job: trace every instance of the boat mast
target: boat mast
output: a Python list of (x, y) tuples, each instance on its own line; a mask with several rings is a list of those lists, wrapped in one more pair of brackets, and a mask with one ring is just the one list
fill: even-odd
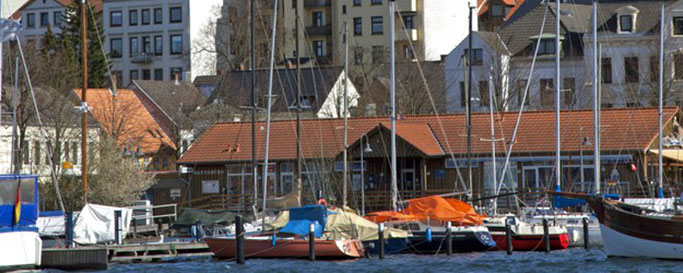
[(250, 14), (251, 18), (250, 34), (251, 66), (251, 74), (250, 72), (251, 80), (250, 90), (251, 102), (251, 130), (252, 168), (253, 194), (253, 198), (254, 206), (256, 206), (258, 198), (258, 184), (257, 171), (256, 148), (256, 128), (255, 124), (256, 120), (256, 109), (255, 86), (255, 62), (254, 39), (254, 33), (255, 35), (254, 26), (254, 0), (251, 0)]
[(272, 93), (275, 51), (276, 26), (277, 24), (277, 12), (278, 0), (274, 0), (273, 11), (273, 23), (271, 39), (271, 46), (269, 80), (267, 102), (266, 131), (264, 163), (262, 181), (263, 192), (262, 209), (262, 231), (265, 231), (265, 223), (267, 199), (267, 182), (269, 162), (269, 144), (270, 136), (271, 114)]
[(593, 47), (594, 51), (593, 70), (593, 108), (594, 138), (594, 176), (595, 190), (596, 194), (600, 193), (600, 153), (600, 132), (599, 107), (600, 107), (599, 103), (600, 97), (599, 92), (598, 71), (598, 62), (600, 57), (599, 54), (597, 36), (597, 10), (598, 0), (594, 0), (593, 5)]
[[(299, 0), (293, 0), (297, 2), (295, 13), (295, 33), (296, 39), (295, 43), (296, 61), (296, 109), (296, 134), (297, 150), (296, 154), (297, 166), (297, 198), (299, 204), (301, 201), (302, 177), (302, 162), (301, 127), (301, 114), (302, 110), (301, 105), (301, 82), (300, 59), (300, 55), (301, 55), (299, 43), (300, 38), (300, 27), (299, 8), (300, 10)], [(318, 196), (318, 198), (322, 198), (322, 196)]]
[(555, 122), (556, 152), (556, 162), (555, 166), (556, 172), (556, 185), (555, 190), (559, 192), (561, 189), (562, 173), (561, 164), (561, 144), (560, 125), (561, 89), (560, 82), (561, 78), (560, 71), (560, 53), (561, 49), (560, 38), (560, 18), (561, 14), (560, 9), (560, 0), (556, 0), (556, 10), (555, 14), (556, 20), (555, 33), (555, 56), (556, 68), (555, 91)]
[(346, 207), (347, 203), (348, 163), (348, 118), (347, 119), (348, 111), (347, 87), (348, 85), (348, 22), (344, 22), (344, 33), (343, 38), (345, 46), (344, 78), (343, 107), (343, 136), (343, 198), (342, 207)]
[(391, 180), (391, 204), (393, 212), (398, 210), (398, 203), (397, 170), (396, 147), (396, 117), (395, 94), (395, 13), (395, 0), (390, 0), (390, 6), (389, 10), (390, 24), (391, 29), (390, 34), (390, 53), (391, 57), (390, 66), (390, 89), (391, 111), (391, 173), (392, 171)]
[[(467, 59), (466, 63), (468, 67), (468, 73), (467, 88), (465, 109), (466, 113), (467, 145), (467, 176), (469, 189), (465, 191), (468, 195), (468, 199), (472, 200), (473, 185), (471, 159), (471, 103), (472, 69), (471, 61), (472, 59), (472, 34), (473, 24), (472, 26), (473, 17), (472, 19), (473, 6), (469, 4), (469, 25), (468, 48)], [(470, 203), (473, 205), (473, 202)]]
[(664, 30), (665, 26), (664, 22), (665, 10), (664, 4), (661, 5), (660, 24), (660, 40), (659, 63), (659, 88), (658, 119), (658, 127), (659, 131), (658, 138), (658, 188), (657, 193), (659, 198), (664, 198), (663, 189), (663, 157), (662, 153), (663, 145), (662, 141), (663, 119), (663, 67), (664, 45)]
[[(497, 187), (497, 180), (496, 159), (496, 149), (495, 144), (496, 146), (495, 132), (494, 113), (493, 109), (494, 105), (493, 97), (495, 93), (494, 90), (492, 76), (489, 76), (489, 99), (490, 121), (491, 140), (492, 158), (492, 171), (493, 181), (494, 195), (497, 195), (496, 191)], [(493, 202), (493, 211), (494, 215), (497, 215), (497, 196)]]
[(88, 110), (86, 98), (88, 83), (88, 72), (87, 49), (87, 28), (86, 5), (89, 3), (85, 0), (81, 0), (81, 22), (82, 52), (83, 81), (81, 93), (82, 121), (82, 135), (81, 146), (82, 166), (81, 170), (83, 187), (83, 197), (84, 203), (88, 204), (88, 153), (87, 149), (88, 145), (88, 117), (87, 110)]

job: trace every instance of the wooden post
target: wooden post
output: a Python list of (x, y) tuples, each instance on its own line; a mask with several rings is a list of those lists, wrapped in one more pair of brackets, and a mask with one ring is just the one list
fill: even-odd
[(236, 263), (239, 264), (245, 264), (244, 243), (244, 233), (243, 220), (241, 215), (236, 215), (235, 218), (235, 226), (236, 248)]
[(511, 255), (513, 251), (512, 240), (511, 228), (509, 223), (506, 219), (505, 227), (506, 245), (507, 255)]
[(114, 234), (115, 238), (114, 239), (116, 245), (121, 244), (121, 233), (120, 235), (121, 227), (121, 217), (122, 211), (118, 210), (117, 209), (114, 213)]
[(379, 241), (378, 239), (379, 249), (379, 259), (384, 259), (384, 233), (383, 235), (384, 229), (384, 225), (383, 223), (379, 223), (378, 226), (378, 233)]
[(309, 229), (309, 254), (309, 260), (311, 261), (315, 261), (315, 224), (310, 224)]
[(453, 251), (452, 246), (452, 233), (451, 229), (452, 223), (449, 221), (448, 220), (446, 227), (447, 231), (446, 232), (446, 241), (447, 251), (447, 255), (451, 255)]
[(583, 236), (584, 242), (584, 247), (586, 250), (589, 249), (589, 235), (588, 222), (587, 218), (583, 218), (583, 230), (584, 238)]
[(543, 238), (545, 245), (545, 251), (546, 253), (550, 252), (550, 242), (548, 221), (547, 219), (543, 219), (543, 224), (544, 234)]

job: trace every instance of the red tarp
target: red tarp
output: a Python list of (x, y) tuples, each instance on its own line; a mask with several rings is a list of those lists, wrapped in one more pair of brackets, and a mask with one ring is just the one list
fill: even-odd
[(484, 217), (476, 213), (470, 205), (457, 199), (449, 199), (438, 196), (430, 196), (426, 197), (408, 200), (408, 206), (401, 211), (396, 212), (392, 211), (383, 211), (370, 213), (364, 218), (377, 223), (395, 220), (401, 220), (406, 221), (411, 220), (415, 220), (419, 221), (426, 220), (451, 221), (454, 226), (462, 226), (481, 225)]

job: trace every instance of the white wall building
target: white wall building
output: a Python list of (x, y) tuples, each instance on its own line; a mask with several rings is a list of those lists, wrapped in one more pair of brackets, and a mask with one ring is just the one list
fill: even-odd
[[(23, 28), (20, 37), (22, 41), (39, 41), (46, 32), (49, 26), (55, 34), (61, 33), (61, 29), (67, 6), (72, 2), (68, 0), (31, 0), (25, 1), (22, 6), (13, 8), (18, 10), (12, 14), (12, 18), (21, 21)], [(3, 14), (7, 5), (3, 0)], [(101, 6), (95, 5), (96, 9)], [(16, 4), (14, 3), (6, 3), (9, 4)]]

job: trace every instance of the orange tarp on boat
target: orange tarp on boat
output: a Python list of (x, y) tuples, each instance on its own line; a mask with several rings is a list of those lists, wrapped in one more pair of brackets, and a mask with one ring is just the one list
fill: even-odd
[(415, 221), (428, 220), (450, 221), (455, 225), (466, 226), (477, 225), (481, 225), (484, 217), (476, 213), (474, 209), (468, 204), (456, 199), (449, 199), (438, 196), (429, 196), (427, 197), (407, 200), (408, 206), (401, 211), (396, 212), (392, 211), (382, 211), (369, 213), (365, 218), (377, 223), (389, 221), (404, 221), (417, 220)]

